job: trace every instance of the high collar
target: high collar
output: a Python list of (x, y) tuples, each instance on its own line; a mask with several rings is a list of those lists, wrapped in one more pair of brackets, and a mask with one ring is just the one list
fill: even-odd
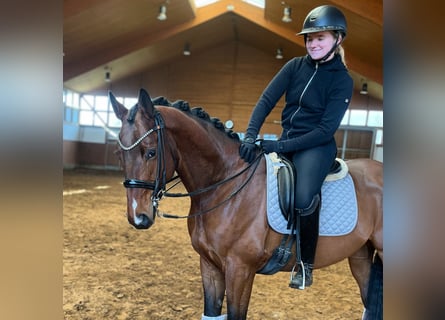
[(305, 55), (305, 59), (310, 65), (314, 66), (318, 63), (319, 69), (320, 68), (327, 70), (336, 70), (345, 69), (345, 67), (341, 59), (340, 55), (336, 53), (333, 58), (325, 62), (321, 63), (319, 63), (316, 61), (311, 58), (309, 54)]

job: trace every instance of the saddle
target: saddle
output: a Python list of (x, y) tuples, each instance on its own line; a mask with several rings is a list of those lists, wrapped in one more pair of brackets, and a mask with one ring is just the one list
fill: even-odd
[[(297, 178), (297, 173), (292, 162), (282, 155), (278, 156), (276, 152), (273, 161), (281, 164), (270, 169), (276, 170), (276, 194), (278, 198), (275, 204), (279, 206), (281, 212), (284, 218), (287, 222), (287, 227), (281, 225), (280, 228), (286, 228), (288, 231), (277, 231), (283, 234), (280, 245), (276, 247), (268, 261), (257, 273), (260, 274), (271, 275), (281, 270), (288, 263), (290, 258), (295, 254), (296, 260), (301, 262), (299, 238), (299, 228), (298, 217), (305, 215), (301, 212), (297, 216), (294, 204), (295, 194), (295, 182)], [(332, 165), (329, 174), (324, 181), (334, 181), (344, 178), (348, 172), (346, 164), (343, 160), (336, 158)], [(295, 251), (291, 250), (295, 245)], [(274, 212), (278, 211), (275, 206)]]
[[(279, 168), (277, 174), (278, 195), (279, 199), (279, 205), (283, 215), (288, 222), (289, 218), (293, 216), (294, 209), (295, 191), (295, 184), (297, 177), (297, 173), (292, 161), (281, 155), (281, 160), (284, 165)], [(330, 169), (329, 174), (330, 175), (339, 173), (342, 169), (341, 164), (337, 159), (335, 159)]]

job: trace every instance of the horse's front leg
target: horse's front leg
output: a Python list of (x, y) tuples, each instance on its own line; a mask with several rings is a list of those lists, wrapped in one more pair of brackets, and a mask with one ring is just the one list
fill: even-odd
[(228, 261), (225, 274), (226, 280), (226, 294), (227, 300), (228, 320), (245, 320), (246, 318), (254, 280), (256, 274), (254, 269), (238, 262)]
[(201, 257), (200, 260), (201, 273), (203, 285), (204, 295), (204, 314), (203, 319), (213, 318), (218, 319), (220, 318), (216, 318), (221, 315), (222, 308), (224, 299), (225, 287), (225, 281), (223, 272), (216, 267), (205, 259), (206, 258)]

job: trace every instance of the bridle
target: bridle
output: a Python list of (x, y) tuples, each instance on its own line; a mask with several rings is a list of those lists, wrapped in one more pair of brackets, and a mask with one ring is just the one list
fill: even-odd
[(140, 144), (144, 139), (154, 132), (158, 132), (157, 139), (157, 156), (158, 158), (156, 172), (156, 181), (147, 181), (135, 179), (125, 179), (123, 183), (125, 188), (140, 188), (153, 190), (151, 200), (153, 208), (153, 212), (157, 212), (159, 202), (163, 195), (167, 183), (179, 177), (177, 176), (174, 177), (167, 182), (166, 177), (165, 159), (163, 151), (164, 145), (164, 132), (165, 124), (161, 114), (159, 111), (155, 110), (154, 115), (155, 126), (146, 132), (132, 144), (129, 146), (125, 146), (121, 141), (119, 136), (117, 140), (120, 147), (125, 151), (130, 151)]
[[(168, 193), (167, 184), (179, 178), (178, 174), (167, 181), (166, 178), (166, 168), (164, 152), (164, 135), (165, 123), (160, 112), (155, 109), (154, 116), (155, 126), (147, 131), (130, 146), (125, 146), (118, 137), (117, 141), (122, 150), (129, 151), (136, 147), (147, 137), (154, 132), (158, 132), (157, 139), (157, 156), (156, 181), (146, 181), (138, 179), (125, 179), (123, 183), (125, 188), (137, 188), (153, 190), (151, 198), (154, 216), (158, 215), (169, 218), (190, 218), (210, 212), (230, 200), (244, 188), (254, 175), (260, 161), (263, 152), (258, 155), (254, 161), (237, 173), (227, 178), (207, 187), (187, 193)], [(160, 200), (164, 197), (190, 197), (210, 191), (234, 179), (250, 169), (255, 164), (254, 168), (245, 182), (225, 199), (213, 207), (190, 215), (182, 216), (172, 215), (164, 213), (160, 215), (158, 208)]]

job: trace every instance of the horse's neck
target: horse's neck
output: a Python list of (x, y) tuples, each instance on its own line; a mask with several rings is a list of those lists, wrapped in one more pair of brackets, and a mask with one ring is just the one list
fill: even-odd
[(215, 147), (200, 150), (199, 148), (180, 150), (181, 154), (181, 159), (177, 170), (185, 186), (191, 189), (203, 188), (222, 180), (230, 173), (231, 169), (229, 160), (231, 156), (224, 155)]
[(189, 192), (198, 189), (207, 187), (223, 179), (232, 173), (235, 167), (233, 164), (237, 161), (238, 155), (236, 144), (228, 141), (226, 137), (215, 138), (215, 133), (210, 133), (201, 128), (191, 133), (187, 130), (186, 126), (183, 126), (183, 132), (174, 135), (177, 148), (179, 163), (176, 171), (181, 178), (182, 182)]

